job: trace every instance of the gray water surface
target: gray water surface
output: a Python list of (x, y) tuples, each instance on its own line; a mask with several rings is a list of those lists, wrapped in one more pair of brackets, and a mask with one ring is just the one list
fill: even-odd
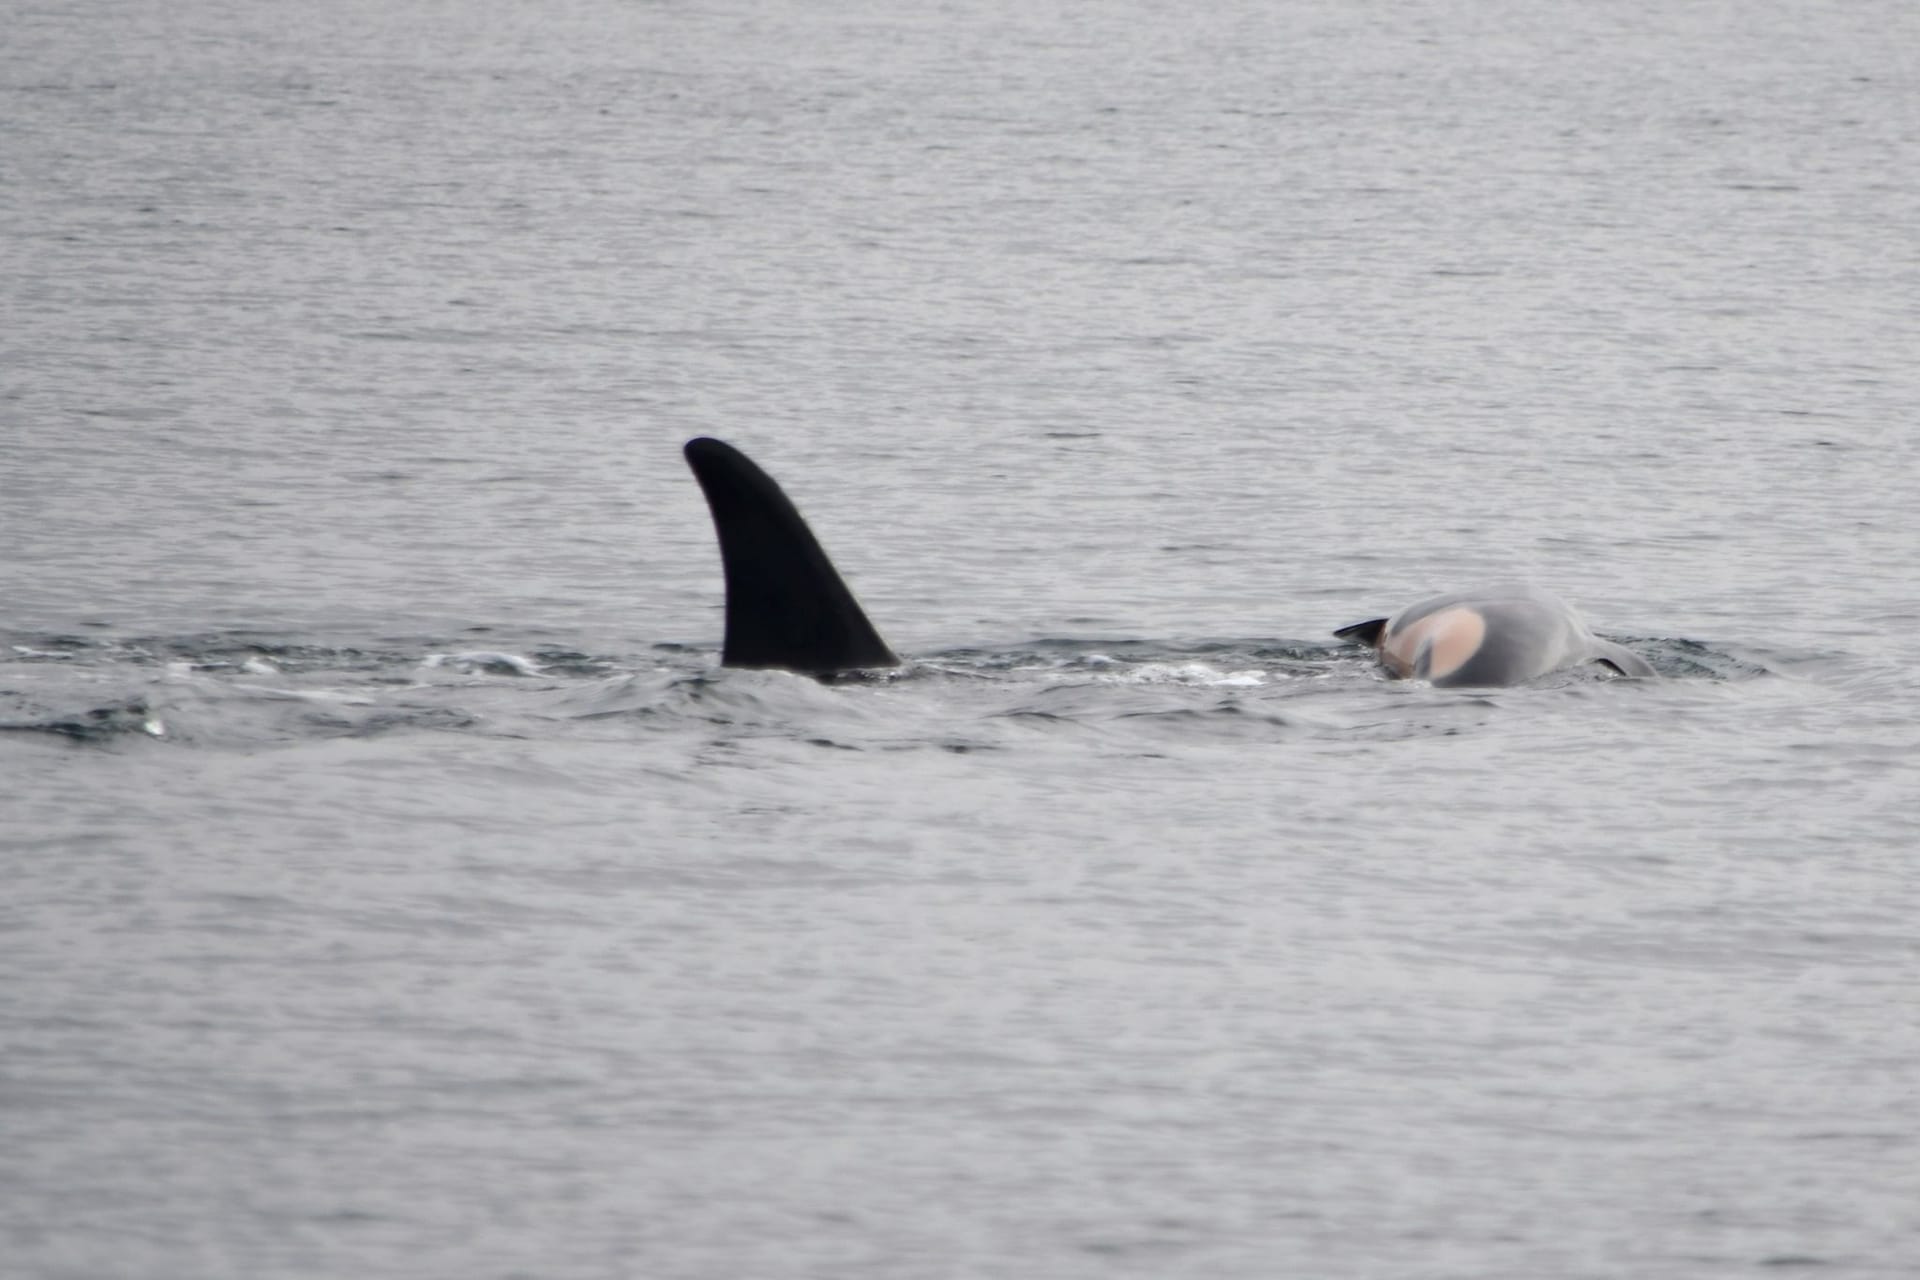
[[(1920, 728), (1916, 403), (1920, 403), (1920, 11), (1901, 3), (1021, 5), (0, 4), (0, 1081), (0, 1272), (25, 1277), (1671, 1277), (1920, 1275)], [(720, 577), (710, 521), (677, 450), (695, 434), (735, 442), (783, 481), (906, 666), (844, 683), (718, 668)], [(1514, 577), (1557, 591), (1664, 673), (1655, 683), (1574, 671), (1493, 692), (1391, 684), (1330, 631), (1432, 592)]]

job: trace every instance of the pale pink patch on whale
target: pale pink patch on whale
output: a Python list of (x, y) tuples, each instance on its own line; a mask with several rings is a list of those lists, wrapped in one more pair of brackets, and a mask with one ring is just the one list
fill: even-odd
[(1472, 608), (1456, 606), (1429, 615), (1382, 639), (1379, 650), (1382, 660), (1400, 679), (1414, 675), (1423, 645), (1431, 645), (1426, 679), (1442, 679), (1458, 670), (1479, 650), (1485, 638), (1486, 624), (1484, 617)]

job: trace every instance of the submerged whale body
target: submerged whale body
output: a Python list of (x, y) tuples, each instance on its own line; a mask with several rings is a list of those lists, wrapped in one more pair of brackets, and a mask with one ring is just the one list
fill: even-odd
[(1394, 677), (1426, 680), (1438, 686), (1503, 686), (1521, 683), (1564, 668), (1596, 663), (1626, 676), (1649, 677), (1657, 674), (1647, 661), (1621, 645), (1594, 636), (1574, 610), (1550, 594), (1528, 586), (1502, 586), (1431, 597), (1408, 606), (1390, 617), (1373, 619), (1336, 630), (1335, 636), (1375, 648), (1382, 664)]
[[(719, 541), (725, 584), (724, 666), (783, 669), (824, 678), (845, 671), (895, 667), (900, 661), (878, 634), (791, 501), (771, 477), (736, 448), (710, 437), (687, 442), (683, 453), (706, 497)], [(1630, 677), (1655, 675), (1648, 662), (1621, 646), (1594, 636), (1571, 608), (1550, 595), (1528, 587), (1503, 587), (1436, 597), (1409, 606), (1393, 616), (1354, 624), (1333, 634), (1376, 648), (1383, 665), (1397, 677), (1424, 679), (1441, 686), (1511, 685), (1569, 666), (1596, 662)]]

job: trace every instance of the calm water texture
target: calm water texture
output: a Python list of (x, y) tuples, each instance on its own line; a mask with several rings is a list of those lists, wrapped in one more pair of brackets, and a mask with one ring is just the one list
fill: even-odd
[[(1920, 677), (1914, 407), (1920, 400), (1920, 9), (1902, 0), (1818, 3), (1018, 5), (49, 3), (0, 6), (0, 1092), (0, 1271), (23, 1277), (1671, 1277), (1920, 1275)], [(709, 520), (677, 447), (699, 433), (733, 440), (785, 482), (908, 668), (851, 684), (718, 669), (720, 578)], [(1658, 683), (1569, 675), (1475, 693), (1390, 684), (1327, 633), (1430, 592), (1506, 577), (1547, 585), (1663, 670)]]

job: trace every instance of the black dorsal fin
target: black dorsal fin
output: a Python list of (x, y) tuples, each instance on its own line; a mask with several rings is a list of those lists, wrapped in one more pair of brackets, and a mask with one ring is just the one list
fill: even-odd
[(1351, 640), (1366, 646), (1377, 647), (1383, 630), (1389, 618), (1376, 618), (1337, 629), (1333, 634), (1337, 638)]
[(772, 478), (737, 449), (713, 438), (697, 438), (685, 444), (684, 454), (705, 495), (718, 535), (726, 586), (726, 622), (722, 663), (731, 667), (778, 668), (819, 676), (849, 669), (895, 667), (899, 661), (877, 633), (791, 501)]

